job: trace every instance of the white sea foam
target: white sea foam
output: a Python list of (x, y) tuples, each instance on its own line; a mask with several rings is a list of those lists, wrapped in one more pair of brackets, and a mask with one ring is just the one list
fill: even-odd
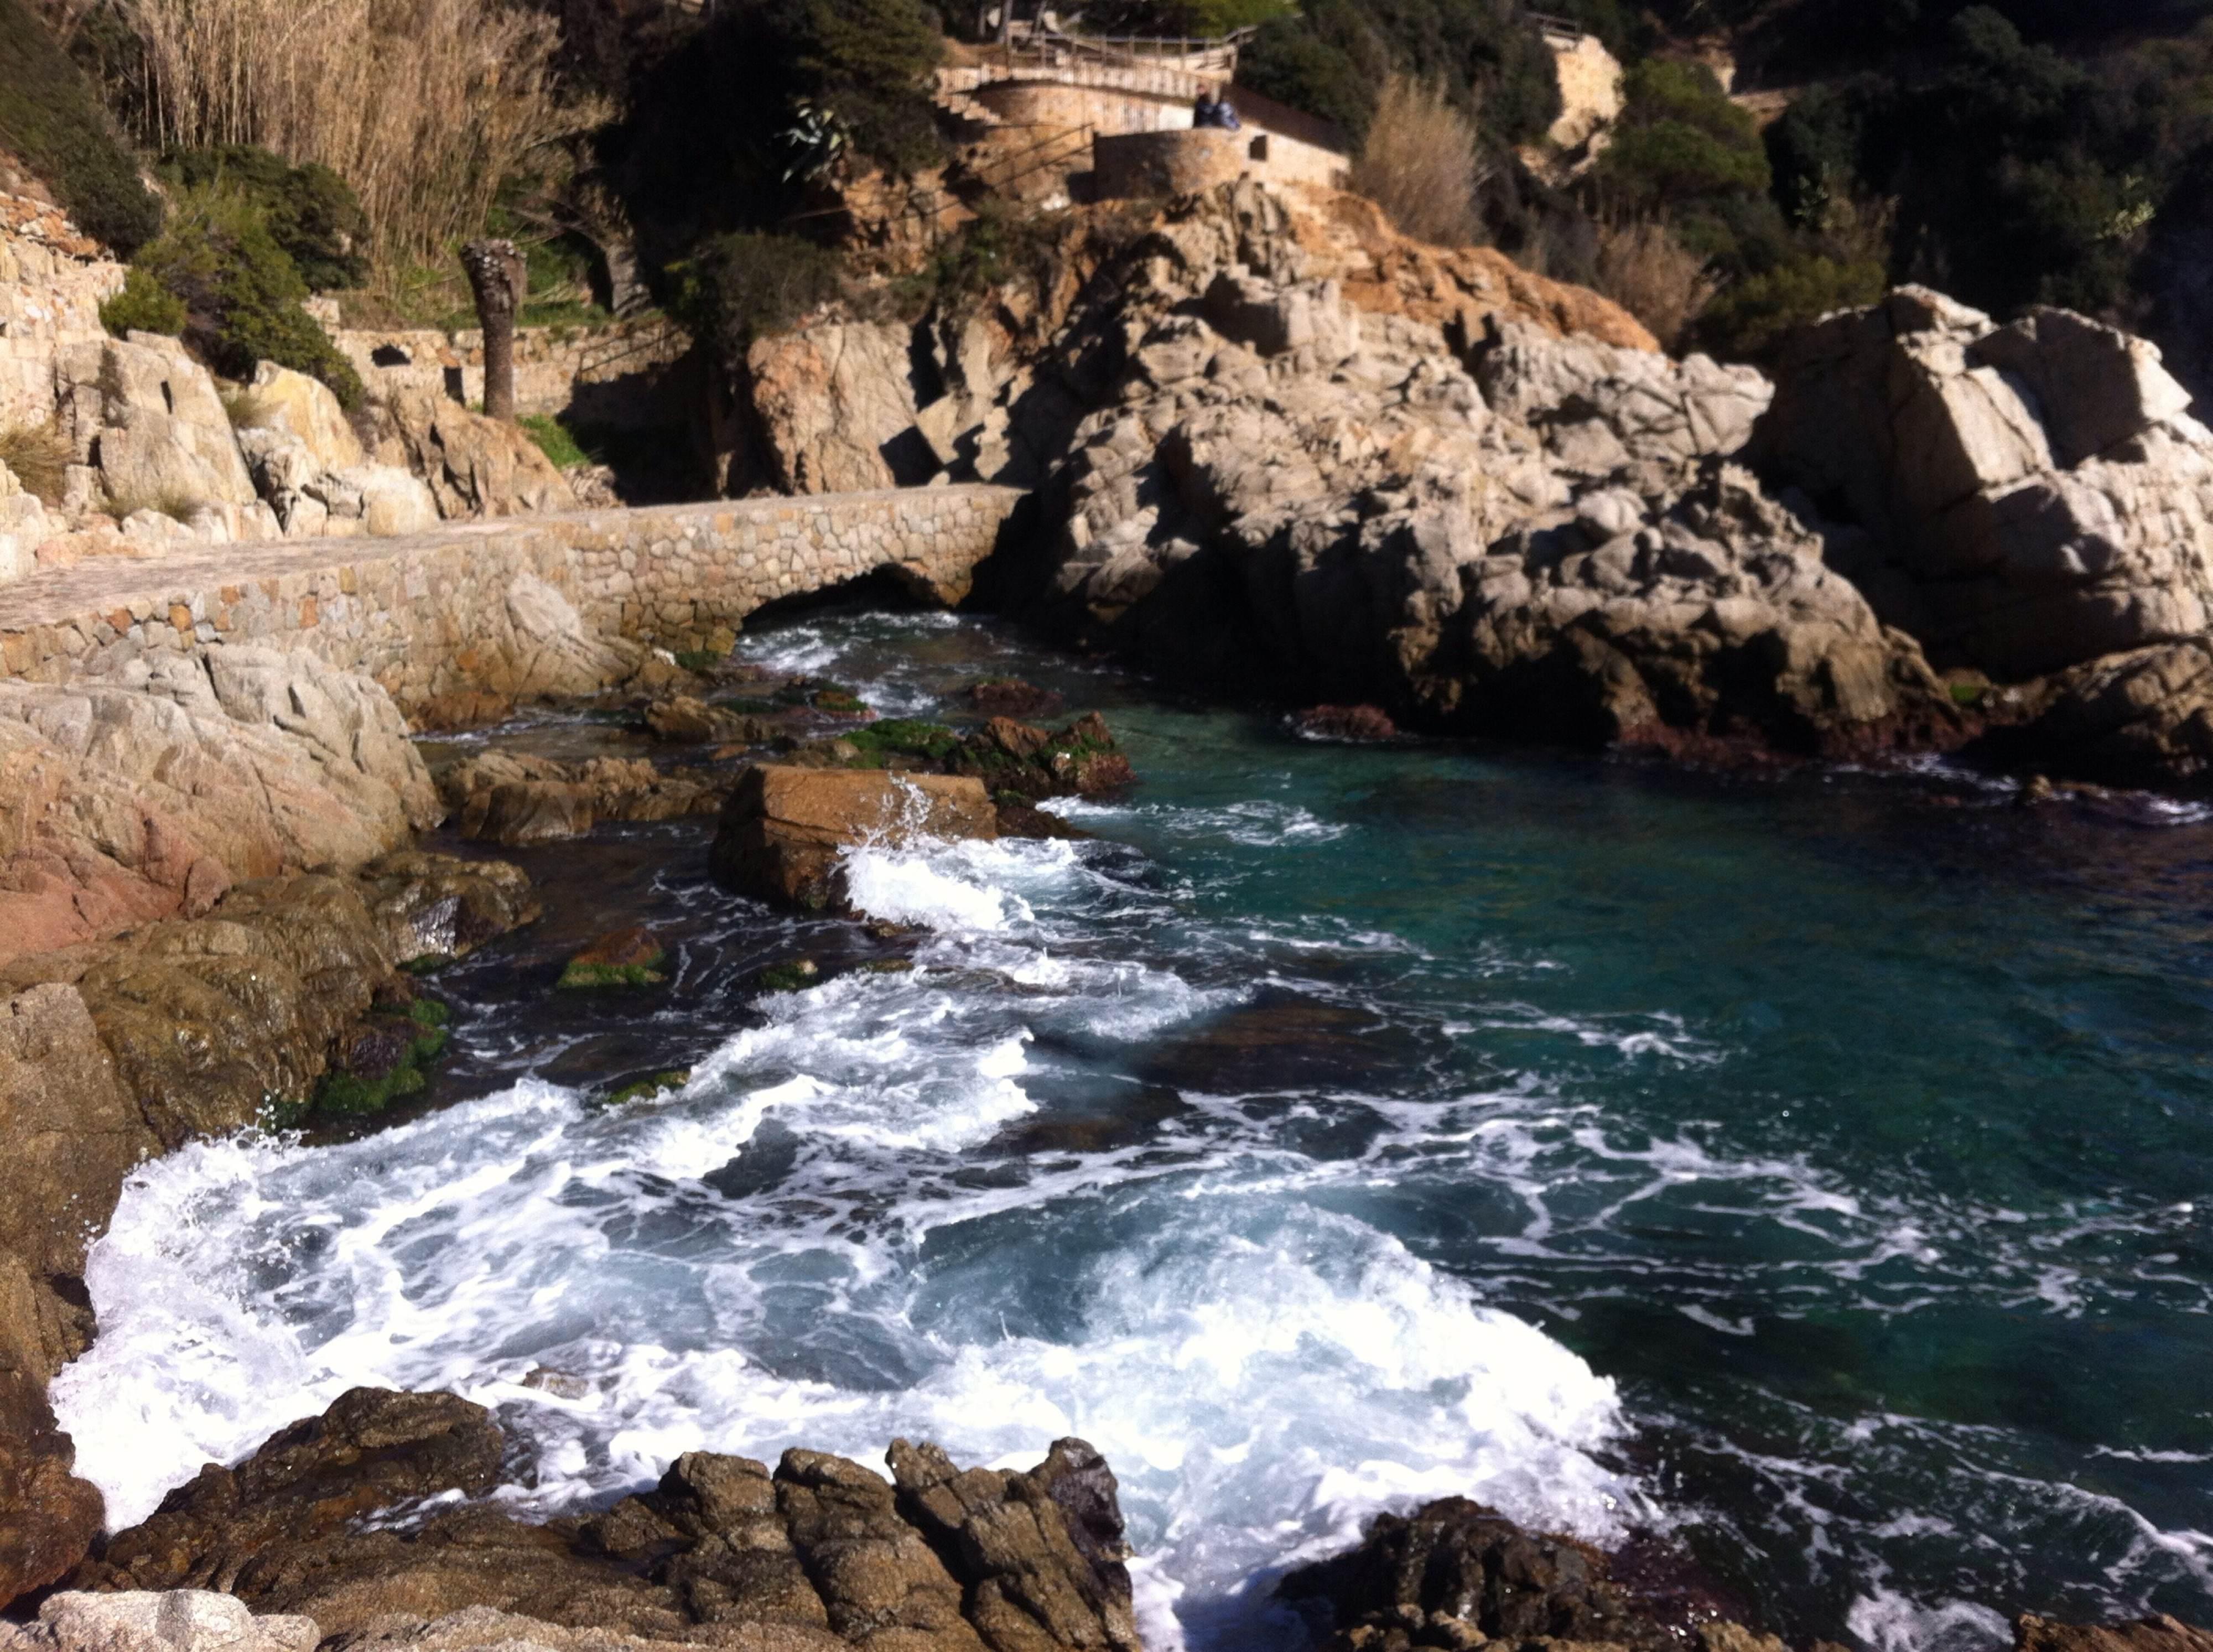
[[(537, 1486), (504, 1495), (543, 1508), (631, 1488), (695, 1447), (771, 1456), (798, 1442), (875, 1460), (895, 1434), (930, 1436), (966, 1460), (1027, 1464), (1063, 1434), (1088, 1437), (1115, 1464), (1138, 1551), (1139, 1602), (1157, 1646), (1238, 1644), (1267, 1606), (1247, 1580), (1345, 1542), (1376, 1508), (1450, 1492), (1479, 1496), (1526, 1519), (1605, 1537), (1620, 1532), (1637, 1493), (1598, 1460), (1624, 1427), (1614, 1388), (1572, 1354), (1355, 1216), (1313, 1208), (1294, 1184), (1240, 1172), (1221, 1149), (1129, 1149), (1070, 1155), (979, 1184), (952, 1157), (1033, 1111), (1034, 1029), (1055, 1026), (1137, 1038), (1225, 999), (1161, 969), (1067, 952), (1069, 906), (1117, 900), (1075, 844), (862, 851), (852, 868), (934, 934), (908, 974), (847, 976), (808, 992), (765, 997), (765, 1023), (735, 1033), (674, 1095), (607, 1109), (534, 1082), (350, 1144), (204, 1142), (140, 1171), (88, 1270), (103, 1336), (54, 1386), (55, 1402), (118, 1526), (139, 1519), (204, 1460), (230, 1460), (356, 1384), (449, 1388), (500, 1407), (538, 1450)], [(558, 1393), (522, 1380), (543, 1366), (573, 1378)]]

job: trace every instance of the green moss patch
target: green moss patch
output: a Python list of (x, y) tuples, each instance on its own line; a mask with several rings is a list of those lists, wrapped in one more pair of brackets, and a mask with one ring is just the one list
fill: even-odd
[(960, 738), (950, 728), (915, 719), (884, 718), (842, 735), (843, 740), (859, 748), (862, 756), (854, 761), (863, 766), (881, 766), (883, 758), (895, 752), (936, 763), (948, 762), (961, 748)]
[(607, 1099), (608, 1105), (619, 1105), (639, 1100), (650, 1100), (680, 1088), (691, 1081), (692, 1070), (668, 1070), (622, 1086), (612, 1093)]
[(351, 1070), (341, 1065), (326, 1073), (319, 1084), (308, 1109), (277, 1109), (278, 1127), (296, 1124), (306, 1111), (326, 1116), (363, 1116), (381, 1113), (395, 1099), (420, 1091), (427, 1082), (427, 1068), (447, 1052), (450, 1011), (436, 1001), (420, 997), (401, 1015), (373, 1017), (358, 1030), (354, 1048), (373, 1050), (387, 1058), (397, 1049), (397, 1059), (380, 1072)]
[(819, 966), (812, 959), (802, 959), (786, 963), (771, 966), (760, 971), (754, 978), (755, 984), (763, 991), (778, 992), (802, 991), (820, 984), (823, 979)]
[(571, 961), (556, 984), (558, 990), (593, 990), (663, 984), (667, 977), (647, 964), (603, 964)]

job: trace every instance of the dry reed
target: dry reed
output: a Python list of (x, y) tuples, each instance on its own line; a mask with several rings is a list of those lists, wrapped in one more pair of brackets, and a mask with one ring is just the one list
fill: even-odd
[(558, 27), (552, 18), (497, 0), (120, 0), (122, 10), (144, 49), (135, 102), (149, 128), (141, 136), (160, 147), (256, 143), (298, 163), (319, 162), (338, 172), (357, 192), (372, 226), (376, 263), (434, 257), (448, 241), (479, 230), (503, 180), (523, 168), (534, 150), (575, 131), (597, 113), (564, 105), (554, 76)]
[(74, 454), (70, 442), (53, 420), (42, 424), (0, 428), (0, 466), (13, 474), (25, 490), (49, 505), (60, 505), (64, 494), (67, 468)]
[(1480, 223), (1475, 210), (1475, 192), (1488, 174), (1473, 121), (1449, 101), (1440, 84), (1394, 75), (1387, 81), (1363, 148), (1350, 171), (1350, 187), (1377, 203), (1403, 234), (1439, 246), (1466, 246), (1480, 239)]
[(1674, 349), (1720, 288), (1701, 258), (1683, 247), (1662, 224), (1642, 219), (1600, 225), (1595, 283), (1600, 291), (1630, 311), (1665, 348)]

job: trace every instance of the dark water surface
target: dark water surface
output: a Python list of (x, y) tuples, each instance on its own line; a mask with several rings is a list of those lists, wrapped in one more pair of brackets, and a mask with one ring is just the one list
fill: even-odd
[[(1356, 747), (1301, 741), (1267, 716), (1182, 704), (965, 619), (847, 613), (747, 638), (741, 656), (850, 681), (891, 712), (943, 712), (976, 676), (1013, 670), (1107, 712), (1144, 782), (1123, 804), (1069, 810), (1099, 841), (861, 854), (852, 873), (869, 909), (923, 927), (919, 945), (766, 914), (705, 881), (710, 821), (602, 829), (591, 842), (520, 856), (550, 888), (549, 921), (438, 978), (457, 1007), (457, 1056), (418, 1116), (352, 1143), (196, 1146), (143, 1175), (94, 1261), (104, 1339), (57, 1391), (90, 1472), (131, 1518), (208, 1455), (233, 1456), (357, 1381), (462, 1388), (540, 1446), (533, 1506), (609, 1497), (700, 1444), (768, 1456), (796, 1442), (875, 1458), (893, 1432), (932, 1434), (961, 1457), (1028, 1462), (1066, 1431), (1099, 1443), (1123, 1478), (1155, 1645), (1295, 1647), (1301, 1630), (1265, 1603), (1274, 1569), (1341, 1541), (1378, 1507), (1460, 1490), (1605, 1539), (1656, 1522), (1688, 1544), (1775, 1629), (1881, 1647), (1998, 1647), (2018, 1609), (2093, 1618), (2153, 1608), (2213, 1619), (2213, 823), (2147, 802), (2013, 809), (2006, 790), (1943, 772), (1735, 777), (1442, 746)], [(677, 942), (673, 982), (657, 992), (579, 1001), (552, 992), (561, 957), (596, 930), (643, 917)], [(838, 978), (808, 994), (763, 995), (751, 972), (806, 953)], [(509, 735), (535, 749), (619, 747), (625, 736), (581, 725)], [(693, 1077), (658, 1101), (606, 1106), (620, 1081), (673, 1066)], [(912, 970), (837, 972), (904, 952)]]

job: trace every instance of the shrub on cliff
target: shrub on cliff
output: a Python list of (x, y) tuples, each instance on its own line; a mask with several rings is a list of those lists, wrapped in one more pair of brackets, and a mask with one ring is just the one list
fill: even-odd
[(726, 361), (739, 363), (755, 338), (784, 330), (804, 314), (839, 295), (841, 264), (834, 254), (803, 239), (783, 235), (737, 233), (709, 241), (691, 259), (671, 269), (677, 286), (670, 310), (696, 337), (710, 340)]
[(1386, 87), (1348, 180), (1351, 188), (1381, 205), (1401, 233), (1439, 246), (1466, 246), (1480, 238), (1474, 198), (1484, 174), (1476, 126), (1435, 82), (1421, 82), (1394, 75)]
[(183, 333), (189, 319), (184, 302), (168, 290), (148, 269), (134, 265), (127, 271), (125, 288), (101, 305), (98, 314), (106, 330), (119, 338), (136, 331), (176, 336)]
[(1551, 55), (1536, 28), (1513, 0), (1405, 0), (1388, 7), (1365, 6), (1357, 0), (1309, 0), (1298, 15), (1266, 23), (1240, 58), (1238, 82), (1275, 100), (1337, 123), (1357, 141), (1364, 137), (1391, 73), (1436, 82), (1471, 118), (1479, 115), (1486, 135), (1502, 144), (1526, 141), (1542, 132), (1558, 115), (1561, 105)]
[(0, 0), (0, 145), (15, 153), (50, 189), (81, 229), (126, 258), (159, 231), (162, 205), (143, 186), (133, 161), (116, 137), (90, 83), (21, 0)]
[(308, 290), (291, 258), (276, 241), (260, 209), (246, 195), (204, 188), (183, 192), (169, 227), (134, 260), (134, 275), (157, 286), (184, 308), (183, 338), (216, 371), (235, 378), (248, 377), (264, 359), (312, 375), (325, 382), (349, 410), (362, 404), (365, 392), (355, 369), (300, 303)]
[(334, 171), (317, 162), (295, 167), (278, 155), (249, 145), (235, 144), (202, 149), (173, 150), (162, 158), (158, 172), (167, 183), (185, 187), (228, 190), (241, 196), (259, 211), (271, 238), (291, 259), (308, 289), (316, 292), (362, 286), (368, 281), (370, 225), (357, 194)]

